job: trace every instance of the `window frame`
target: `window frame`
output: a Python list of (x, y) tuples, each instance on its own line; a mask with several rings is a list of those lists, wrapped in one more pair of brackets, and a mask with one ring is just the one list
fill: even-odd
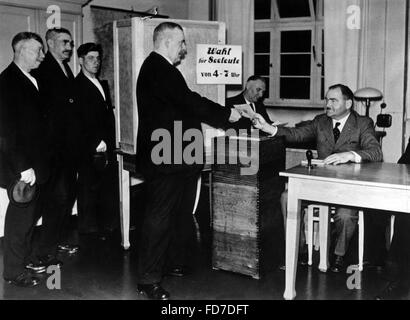
[[(323, 15), (323, 0), (317, 0), (316, 15), (311, 14), (314, 12), (313, 0), (309, 0), (309, 4), (311, 15), (310, 17), (280, 18), (276, 0), (271, 0), (271, 19), (261, 19), (255, 20), (254, 27), (254, 32), (270, 32), (270, 53), (269, 88), (270, 96), (265, 98), (264, 103), (268, 106), (322, 108), (325, 100), (321, 98), (321, 85), (322, 77), (321, 72), (323, 67), (322, 54), (322, 33), (324, 28)], [(310, 54), (311, 58), (310, 75), (310, 99), (280, 99), (280, 82), (281, 36), (281, 31), (292, 31), (294, 30), (311, 30), (311, 49)], [(313, 55), (313, 46), (315, 46), (316, 56), (316, 62)], [(254, 53), (254, 57), (260, 54)], [(321, 67), (316, 65), (321, 63)]]

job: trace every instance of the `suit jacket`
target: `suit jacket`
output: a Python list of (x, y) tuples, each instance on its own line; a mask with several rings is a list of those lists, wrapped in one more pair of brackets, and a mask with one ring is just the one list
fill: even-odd
[(371, 118), (359, 115), (357, 112), (353, 111), (350, 114), (336, 143), (333, 136), (333, 126), (332, 119), (325, 114), (318, 115), (314, 119), (299, 127), (295, 128), (290, 128), (278, 127), (277, 135), (285, 136), (287, 141), (292, 142), (306, 142), (311, 140), (315, 140), (319, 159), (323, 159), (332, 154), (341, 152), (354, 151), (361, 156), (362, 161), (382, 161), (382, 153), (380, 145), (375, 136), (374, 126)]
[(81, 138), (81, 129), (79, 120), (80, 116), (75, 89), (75, 83), (73, 75), (67, 63), (66, 65), (69, 78), (64, 73), (62, 69), (50, 52), (48, 52), (39, 68), (35, 70), (34, 74), (39, 80), (42, 87), (42, 98), (47, 109), (48, 123), (48, 129), (52, 138), (52, 147), (55, 163), (59, 165), (68, 166), (72, 166), (78, 159), (80, 150), (79, 145)]
[(406, 147), (406, 149), (405, 151), (398, 161), (399, 164), (410, 164), (410, 138), (409, 141)]
[[(246, 129), (248, 130), (252, 129), (252, 123), (250, 119), (246, 118), (242, 118), (237, 122), (229, 124), (229, 128), (233, 128), (236, 130), (242, 129)], [(255, 108), (255, 111), (261, 115), (262, 115), (266, 122), (268, 122), (270, 125), (272, 122), (267, 113), (265, 105), (260, 101), (258, 101), (258, 102), (254, 104)], [(227, 105), (235, 105), (246, 104), (246, 102), (242, 91), (239, 95), (228, 98), (227, 99)]]
[(111, 153), (115, 148), (115, 123), (112, 105), (107, 81), (99, 81), (103, 89), (106, 99), (104, 99), (99, 90), (84, 74), (82, 71), (77, 76), (75, 80), (78, 103), (80, 111), (82, 131), (83, 132), (82, 137), (82, 158), (90, 160), (101, 140), (105, 142), (107, 146), (107, 153)]
[[(173, 143), (174, 139), (181, 140), (178, 136), (185, 133), (189, 129), (201, 130), (201, 121), (216, 127), (221, 127), (227, 124), (230, 114), (230, 108), (226, 108), (203, 97), (189, 89), (183, 76), (177, 68), (169, 63), (166, 59), (156, 52), (151, 52), (142, 65), (137, 82), (137, 97), (139, 120), (137, 151), (137, 164), (142, 173), (148, 176), (156, 174), (166, 174), (181, 173), (201, 170), (202, 164), (189, 164), (174, 158), (174, 148), (179, 146)], [(171, 152), (172, 158), (171, 163), (154, 164), (151, 156), (151, 150), (160, 142), (152, 141), (151, 135), (158, 129), (170, 133), (170, 142), (167, 146)], [(182, 126), (182, 132), (174, 134), (174, 124), (178, 120)], [(182, 144), (182, 151), (191, 142), (185, 140)]]
[(39, 92), (32, 82), (28, 79), (13, 61), (0, 75), (0, 185), (5, 187), (18, 177), (20, 173), (28, 169), (33, 168), (35, 172), (37, 182), (41, 184), (47, 180), (49, 173), (49, 157), (48, 152), (49, 148), (44, 106), (41, 100)]

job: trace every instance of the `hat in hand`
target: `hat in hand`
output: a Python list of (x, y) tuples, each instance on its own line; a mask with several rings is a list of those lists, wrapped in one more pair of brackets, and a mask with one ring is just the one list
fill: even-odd
[(37, 197), (38, 191), (38, 187), (35, 183), (33, 186), (18, 179), (11, 183), (7, 189), (8, 196), (11, 203), (16, 206), (21, 207), (26, 207)]

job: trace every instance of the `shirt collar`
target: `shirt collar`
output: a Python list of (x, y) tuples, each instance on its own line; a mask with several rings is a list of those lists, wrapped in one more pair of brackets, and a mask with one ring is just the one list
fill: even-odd
[(348, 114), (341, 119), (337, 120), (336, 119), (332, 119), (333, 128), (334, 128), (336, 123), (339, 122), (340, 124), (338, 128), (341, 132), (347, 120), (351, 113), (350, 111)]

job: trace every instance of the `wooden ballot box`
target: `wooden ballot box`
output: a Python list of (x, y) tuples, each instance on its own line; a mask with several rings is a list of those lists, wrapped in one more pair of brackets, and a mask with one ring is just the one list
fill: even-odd
[[(277, 137), (261, 137), (257, 138), (232, 136), (228, 137), (216, 137), (213, 142), (214, 163), (212, 165), (212, 190), (211, 197), (212, 211), (213, 245), (212, 263), (214, 269), (221, 269), (235, 272), (251, 276), (257, 279), (261, 277), (261, 265), (264, 254), (261, 244), (275, 231), (263, 223), (279, 212), (280, 196), (284, 188), (284, 181), (278, 174), (285, 166), (285, 150), (283, 138)], [(283, 228), (283, 224), (281, 223), (276, 228)]]

